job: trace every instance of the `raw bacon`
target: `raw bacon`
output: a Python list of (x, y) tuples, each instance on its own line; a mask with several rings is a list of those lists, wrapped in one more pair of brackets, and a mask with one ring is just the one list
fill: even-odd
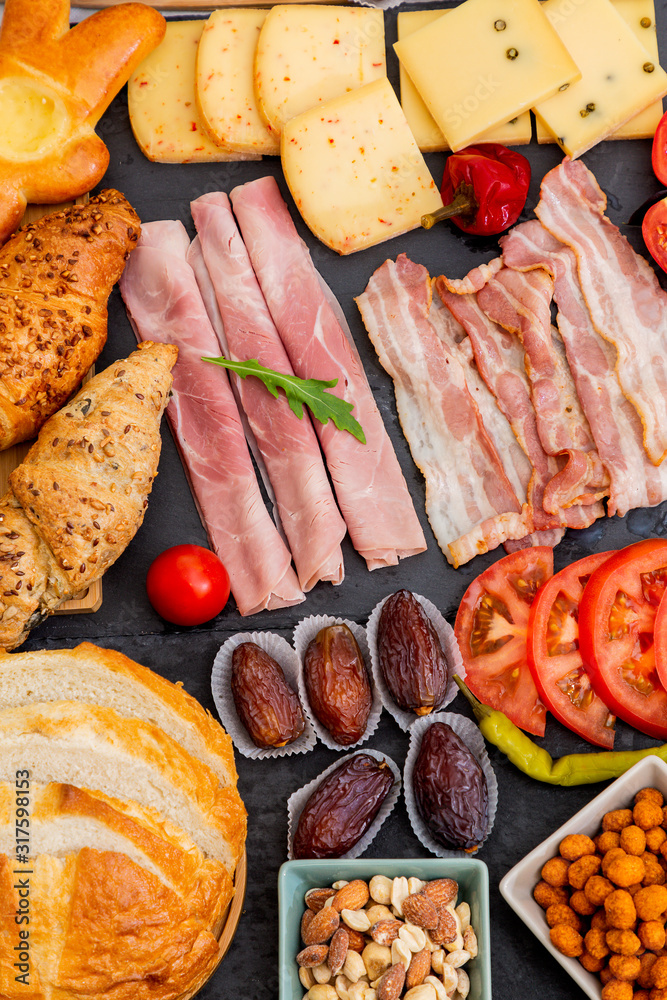
[(617, 228), (605, 217), (606, 198), (591, 173), (580, 160), (571, 161), (567, 158), (544, 177), (536, 215), (557, 240), (570, 246), (576, 255), (580, 285), (595, 328), (615, 347), (618, 353), (616, 370), (622, 390), (632, 403), (642, 421), (644, 446), (652, 464), (659, 465), (667, 453), (667, 296), (660, 287), (657, 277), (646, 261), (636, 253)]
[[(231, 376), (265, 465), (276, 500), (278, 514), (290, 547), (302, 589), (307, 592), (321, 579), (339, 584), (343, 578), (343, 559), (340, 543), (346, 532), (345, 524), (336, 506), (311, 420), (306, 412), (301, 419), (292, 411), (283, 393), (276, 399), (258, 378)], [(190, 205), (223, 323), (228, 356), (234, 360), (256, 359), (266, 367), (291, 375), (293, 371), (264, 299), (232, 213), (227, 195), (221, 192), (203, 195)]]
[(358, 359), (324, 293), (308, 251), (297, 232), (273, 177), (264, 177), (233, 189), (230, 198), (261, 289), (295, 372), (300, 378), (339, 379), (333, 391), (354, 404), (354, 415), (365, 431), (366, 445), (358, 441), (347, 432), (338, 430), (331, 422), (316, 426), (338, 502), (354, 546), (366, 560), (369, 569), (396, 564), (399, 558), (426, 550), (425, 539), (392, 445)]
[(386, 261), (372, 276), (364, 293), (356, 299), (365, 325), (383, 367), (394, 381), (399, 417), (415, 461), (426, 479), (426, 512), (442, 551), (455, 567), (513, 537), (527, 534), (526, 515), (509, 481), (466, 384), (464, 369), (452, 350), (440, 339), (428, 318), (431, 301), (430, 279), (427, 270), (401, 254), (396, 262)]
[(122, 276), (121, 291), (138, 338), (177, 344), (180, 356), (174, 371), (173, 396), (166, 411), (210, 540), (229, 572), (232, 591), (241, 615), (298, 604), (305, 599), (291, 565), (291, 557), (262, 500), (234, 398), (225, 371), (202, 361), (201, 357), (219, 354), (218, 342), (209, 321), (192, 269), (185, 260), (190, 240), (181, 222), (156, 222), (143, 225), (141, 238)]
[(575, 254), (571, 249), (558, 241), (537, 220), (518, 225), (500, 240), (506, 265), (515, 269), (546, 268), (554, 277), (554, 298), (558, 307), (557, 323), (564, 342), (577, 393), (590, 425), (599, 455), (610, 477), (608, 515), (624, 515), (632, 508), (657, 505), (667, 499), (667, 462), (656, 468), (643, 450), (643, 434), (641, 422), (634, 408), (623, 394), (615, 370), (617, 351), (595, 330), (580, 287)]

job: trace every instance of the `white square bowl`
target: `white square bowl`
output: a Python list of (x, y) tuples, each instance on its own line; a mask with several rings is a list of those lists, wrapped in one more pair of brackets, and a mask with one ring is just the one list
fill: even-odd
[(667, 799), (667, 764), (653, 754), (641, 760), (615, 781), (511, 869), (500, 882), (500, 893), (551, 954), (570, 975), (584, 993), (593, 1000), (601, 1000), (601, 984), (597, 975), (587, 972), (576, 958), (566, 957), (552, 945), (544, 910), (533, 899), (533, 889), (541, 877), (541, 870), (546, 861), (557, 855), (560, 842), (567, 834), (582, 833), (593, 837), (600, 832), (602, 818), (605, 813), (615, 809), (632, 807), (634, 794), (643, 787), (657, 787)]

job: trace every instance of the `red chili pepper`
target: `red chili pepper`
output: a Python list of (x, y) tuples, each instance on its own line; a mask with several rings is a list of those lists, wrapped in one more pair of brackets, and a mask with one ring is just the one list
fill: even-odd
[(526, 202), (531, 174), (529, 162), (524, 156), (498, 143), (471, 145), (449, 156), (446, 162), (441, 192), (446, 207), (422, 218), (422, 226), (429, 229), (435, 222), (448, 218), (466, 233), (489, 235), (499, 233), (516, 222)]

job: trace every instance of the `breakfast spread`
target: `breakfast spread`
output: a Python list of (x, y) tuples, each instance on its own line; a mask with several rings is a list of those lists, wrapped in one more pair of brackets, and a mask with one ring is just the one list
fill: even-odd
[[(639, 224), (626, 242), (606, 143), (584, 161), (573, 159), (609, 136), (649, 134), (666, 81), (655, 46), (652, 0), (583, 0), (575, 5), (531, 0), (468, 0), (445, 12), (281, 3), (268, 10), (220, 8), (209, 18), (163, 18), (142, 4), (121, 4), (68, 31), (62, 2), (8, 0), (0, 37), (0, 190), (7, 161), (6, 242), (0, 261), (0, 393), (7, 396), (6, 444), (40, 431), (0, 506), (0, 908), (0, 995), (188, 998), (212, 976), (242, 908), (245, 811), (237, 790), (232, 738), (251, 805), (251, 888), (241, 933), (253, 943), (226, 978), (231, 991), (246, 994), (260, 962), (266, 971), (256, 995), (322, 1000), (490, 1000), (486, 859), (497, 867), (524, 844), (571, 792), (545, 789), (616, 778), (638, 761), (666, 759), (665, 696), (667, 681), (667, 560), (659, 507), (665, 494), (664, 291), (639, 246)], [(587, 924), (578, 885), (553, 920), (553, 944), (602, 976), (605, 1000), (660, 1000), (664, 943), (660, 820), (647, 827), (641, 810), (617, 830), (624, 857), (564, 854), (545, 870), (546, 885), (598, 862), (615, 888), (593, 921), (615, 956), (607, 961)], [(145, 648), (164, 678), (98, 645), (10, 653), (45, 616), (109, 568), (127, 548), (102, 625), (59, 625), (66, 639), (107, 633), (121, 649)], [(22, 199), (71, 198), (102, 180), (123, 189), (146, 223), (115, 189), (15, 230)], [(264, 905), (284, 855), (287, 872), (310, 873), (305, 916), (297, 912), (304, 892)], [(642, 221), (648, 247), (662, 264), (667, 203), (658, 199)], [(207, 658), (220, 631), (229, 634), (213, 665), (213, 697), (228, 734), (182, 686), (207, 699)], [(109, 367), (67, 401), (106, 339), (106, 299), (110, 299)], [(375, 877), (352, 866), (366, 850), (414, 858), (415, 869), (380, 861)], [(145, 525), (135, 542), (157, 471), (164, 410), (173, 436)], [(618, 161), (646, 174), (648, 148), (616, 145)], [(664, 177), (667, 125), (660, 124), (652, 157), (657, 179)], [(128, 75), (130, 83), (93, 135), (93, 126)], [(423, 529), (423, 470), (428, 518), (446, 561)], [(266, 930), (280, 921), (279, 969)], [(262, 624), (242, 633), (243, 616), (257, 614)], [(128, 355), (129, 324), (141, 347)], [(270, 610), (276, 633), (260, 631)], [(629, 531), (645, 539), (622, 549)], [(523, 156), (497, 143), (523, 143)], [(466, 865), (485, 875), (473, 886)]]

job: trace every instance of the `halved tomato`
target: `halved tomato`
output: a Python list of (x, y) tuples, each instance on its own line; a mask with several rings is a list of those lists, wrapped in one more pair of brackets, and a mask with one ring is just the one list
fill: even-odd
[(455, 631), (466, 672), (466, 682), (473, 693), (485, 704), (502, 712), (521, 728), (535, 735), (544, 735), (546, 712), (529, 669), (526, 656), (527, 631), (531, 605), (538, 590), (553, 575), (553, 549), (541, 546), (519, 550), (497, 561), (472, 582), (461, 601), (455, 624)]
[(560, 722), (588, 741), (608, 749), (613, 747), (615, 718), (601, 698), (594, 691), (589, 677), (583, 666), (579, 645), (578, 613), (580, 600), (589, 576), (608, 560), (612, 553), (604, 552), (593, 554), (573, 563), (553, 576), (539, 591), (530, 609), (527, 648), (528, 663), (540, 696), (546, 707)]
[(662, 686), (656, 670), (654, 642), (654, 626), (657, 608), (667, 586), (667, 539), (648, 539), (633, 544), (615, 553), (590, 576), (579, 605), (579, 640), (582, 659), (596, 692), (617, 716), (644, 733), (662, 740), (667, 740), (667, 690)]
[(665, 113), (658, 124), (654, 136), (652, 147), (652, 165), (654, 173), (664, 186), (667, 186), (667, 113)]
[(647, 248), (654, 259), (663, 270), (667, 271), (667, 199), (661, 199), (651, 206), (645, 214), (642, 223), (642, 234)]

